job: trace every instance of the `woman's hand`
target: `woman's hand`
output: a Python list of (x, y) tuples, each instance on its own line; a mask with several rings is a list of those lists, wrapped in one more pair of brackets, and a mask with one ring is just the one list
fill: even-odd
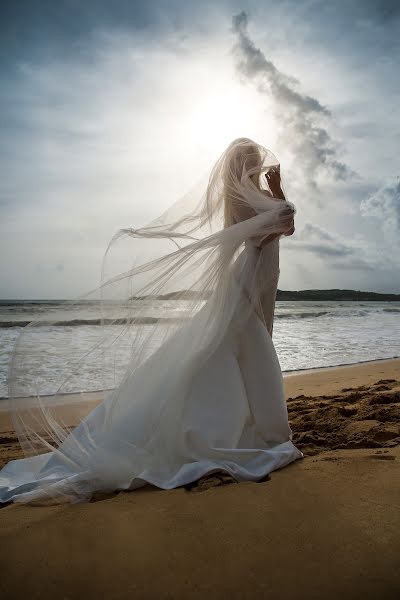
[(283, 214), (287, 214), (287, 230), (284, 231), (284, 236), (289, 236), (293, 234), (295, 230), (294, 219), (294, 212), (292, 207), (288, 206), (288, 207), (284, 209)]
[(284, 233), (285, 236), (289, 236), (293, 234), (295, 230), (295, 227), (294, 222), (293, 220), (293, 224), (288, 231)]
[(253, 243), (258, 247), (262, 247), (275, 239), (281, 237), (283, 234), (285, 237), (293, 234), (295, 230), (294, 221), (294, 210), (292, 206), (286, 203), (285, 204), (280, 211), (280, 221), (281, 225), (279, 231), (266, 236), (260, 235), (252, 237)]
[(271, 167), (266, 174), (266, 179), (270, 190), (271, 190), (273, 197), (280, 199), (285, 200), (285, 197), (281, 186), (280, 165), (276, 165), (278, 166)]

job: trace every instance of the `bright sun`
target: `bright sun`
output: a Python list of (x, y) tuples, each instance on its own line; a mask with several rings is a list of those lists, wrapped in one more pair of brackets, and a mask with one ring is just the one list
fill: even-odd
[(235, 82), (230, 82), (226, 85), (219, 85), (217, 89), (208, 89), (206, 94), (201, 97), (197, 96), (194, 102), (188, 105), (188, 112), (183, 117), (183, 125), (190, 134), (192, 140), (197, 146), (219, 151), (224, 149), (228, 143), (237, 137), (251, 137), (260, 143), (269, 147), (274, 145), (276, 138), (276, 127), (272, 114), (268, 109), (265, 97), (260, 96), (255, 90), (241, 85)]

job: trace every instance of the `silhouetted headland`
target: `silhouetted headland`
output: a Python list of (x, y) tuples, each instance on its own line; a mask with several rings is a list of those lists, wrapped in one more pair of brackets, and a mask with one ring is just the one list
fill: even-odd
[(313, 290), (287, 291), (278, 289), (277, 294), (277, 300), (288, 300), (292, 301), (296, 300), (325, 301), (400, 301), (400, 294), (389, 294), (365, 291), (341, 289)]
[[(400, 294), (393, 294), (354, 290), (342, 289), (314, 289), (294, 291), (278, 289), (276, 299), (279, 301), (400, 301)], [(182, 291), (171, 292), (166, 294), (154, 296), (154, 298), (162, 300), (181, 299), (190, 299), (202, 298), (206, 299), (210, 294), (205, 294), (190, 290), (180, 290)], [(131, 299), (139, 299), (143, 296), (138, 296)]]

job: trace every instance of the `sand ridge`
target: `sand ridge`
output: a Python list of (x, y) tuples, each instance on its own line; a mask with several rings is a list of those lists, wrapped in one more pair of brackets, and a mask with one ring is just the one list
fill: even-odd
[(373, 385), (363, 385), (353, 388), (344, 387), (339, 393), (316, 396), (306, 396), (302, 394), (287, 399), (290, 424), (293, 432), (293, 442), (308, 456), (324, 450), (343, 448), (383, 448), (392, 447), (400, 444), (400, 380), (390, 378), (377, 380)]

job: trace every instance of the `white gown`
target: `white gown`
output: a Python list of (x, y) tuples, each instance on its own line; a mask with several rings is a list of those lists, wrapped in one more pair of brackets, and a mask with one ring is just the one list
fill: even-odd
[[(98, 490), (132, 490), (148, 483), (163, 489), (169, 489), (184, 485), (216, 470), (222, 470), (230, 474), (238, 481), (258, 481), (271, 472), (304, 456), (294, 445), (288, 419), (281, 369), (271, 336), (279, 272), (279, 239), (275, 238), (261, 250), (248, 242), (234, 264), (233, 277), (249, 277), (261, 251), (264, 271), (269, 277), (259, 308), (251, 313), (244, 327), (235, 328), (234, 320), (214, 351), (202, 365), (194, 365), (195, 373), (188, 386), (185, 372), (179, 371), (179, 356), (192, 338), (201, 334), (202, 319), (207, 317), (208, 302), (182, 331), (167, 341), (143, 366), (134, 379), (135, 396), (141, 399), (133, 405), (129, 400), (133, 391), (131, 379), (126, 380), (118, 391), (118, 407), (111, 427), (104, 427), (107, 404), (111, 396), (98, 405), (71, 433), (62, 445), (62, 450), (9, 462), (0, 473), (0, 502), (40, 499), (42, 493), (68, 496), (70, 489), (85, 499)], [(177, 394), (185, 400), (177, 404), (173, 400)], [(243, 293), (243, 303), (249, 302)], [(160, 377), (152, 377), (156, 371)]]

